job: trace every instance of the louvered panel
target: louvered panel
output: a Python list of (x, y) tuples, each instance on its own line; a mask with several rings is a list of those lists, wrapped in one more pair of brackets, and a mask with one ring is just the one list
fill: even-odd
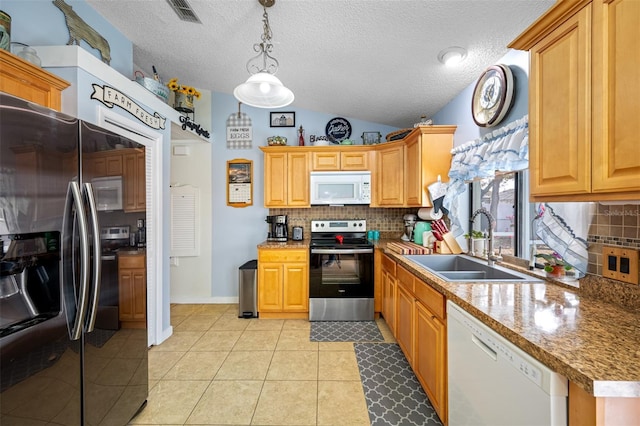
[(171, 187), (171, 240), (170, 257), (176, 257), (199, 256), (200, 252), (200, 212), (199, 189), (189, 186)]

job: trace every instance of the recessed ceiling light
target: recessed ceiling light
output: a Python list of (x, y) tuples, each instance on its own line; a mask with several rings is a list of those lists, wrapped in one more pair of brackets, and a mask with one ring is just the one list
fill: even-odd
[(461, 47), (456, 46), (452, 46), (447, 48), (440, 51), (438, 55), (438, 60), (442, 63), (448, 66), (452, 66), (457, 64), (461, 62), (466, 58), (467, 54), (467, 50)]

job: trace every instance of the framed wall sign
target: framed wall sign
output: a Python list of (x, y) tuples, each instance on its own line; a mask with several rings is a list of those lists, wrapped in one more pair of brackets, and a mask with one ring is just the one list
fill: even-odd
[(247, 159), (234, 159), (227, 161), (227, 205), (233, 207), (246, 207), (253, 205), (252, 196), (253, 194), (252, 161)]
[(295, 127), (295, 112), (270, 112), (270, 127)]

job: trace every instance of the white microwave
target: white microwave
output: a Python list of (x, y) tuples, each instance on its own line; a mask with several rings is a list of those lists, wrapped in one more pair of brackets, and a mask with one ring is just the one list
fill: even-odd
[(91, 181), (98, 211), (106, 211), (123, 210), (123, 187), (122, 176), (111, 176), (109, 177), (105, 177), (95, 178)]
[(371, 198), (371, 173), (368, 171), (351, 171), (347, 172), (341, 171), (337, 172), (310, 172), (310, 197), (312, 205), (338, 205), (361, 204), (370, 204)]

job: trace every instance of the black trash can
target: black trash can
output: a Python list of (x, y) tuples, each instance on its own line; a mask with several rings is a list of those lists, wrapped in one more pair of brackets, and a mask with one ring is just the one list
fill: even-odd
[(239, 267), (239, 293), (238, 314), (239, 318), (254, 318), (258, 316), (257, 309), (257, 260), (251, 260)]

